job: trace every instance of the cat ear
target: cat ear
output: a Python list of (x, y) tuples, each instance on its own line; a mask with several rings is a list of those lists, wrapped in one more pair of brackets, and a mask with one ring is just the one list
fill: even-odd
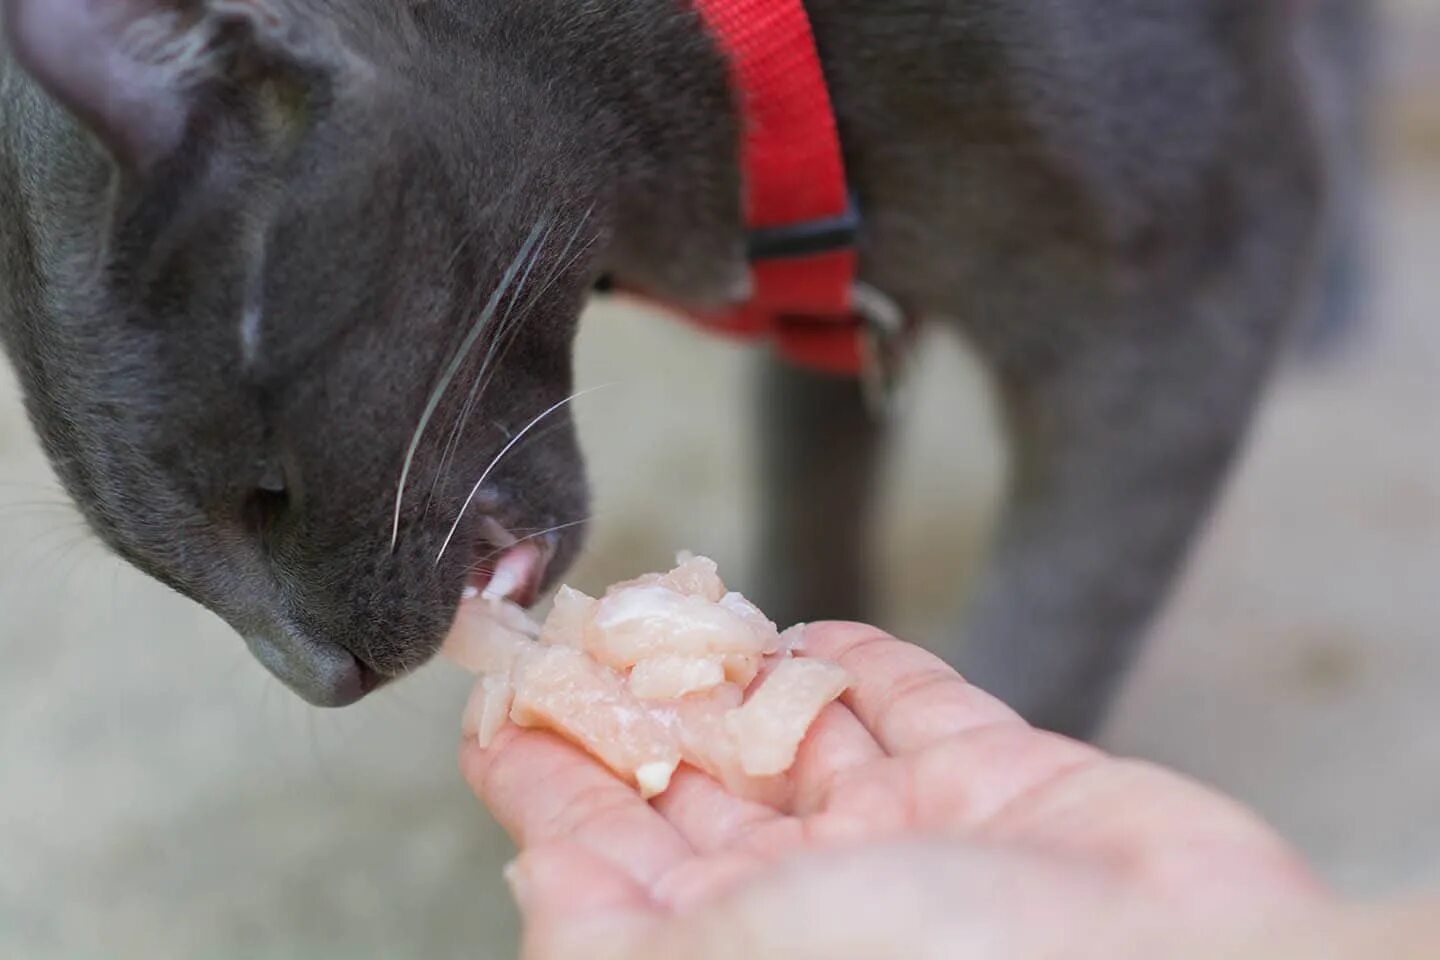
[(290, 25), (263, 0), (0, 0), (4, 16), (4, 33), (18, 62), (55, 98), (91, 129), (122, 165), (143, 172), (171, 155), (181, 145), (203, 90), (247, 52), (272, 54), (283, 48)]

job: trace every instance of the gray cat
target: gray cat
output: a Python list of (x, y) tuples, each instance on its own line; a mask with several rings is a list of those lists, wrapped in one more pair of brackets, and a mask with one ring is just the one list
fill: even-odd
[[(588, 492), (568, 406), (575, 321), (599, 276), (613, 274), (678, 303), (724, 305), (747, 290), (737, 130), (726, 64), (693, 10), (674, 0), (3, 0), (9, 59), (0, 58), (0, 328), (49, 458), (91, 526), (119, 555), (229, 620), (267, 667), (312, 703), (343, 706), (433, 656), (462, 596), (508, 551), (531, 550), (521, 600), (555, 581), (580, 548)], [(954, 326), (989, 364), (1008, 422), (1012, 458), (1010, 506), (968, 626), (962, 668), (1042, 725), (1088, 735), (1215, 496), (1330, 242), (1325, 199), (1359, 147), (1355, 57), (1368, 6), (1354, 0), (807, 0), (862, 211), (861, 276), (912, 314)], [(761, 600), (782, 620), (868, 616), (866, 524), (883, 440), (852, 383), (774, 367), (758, 391), (770, 485)]]

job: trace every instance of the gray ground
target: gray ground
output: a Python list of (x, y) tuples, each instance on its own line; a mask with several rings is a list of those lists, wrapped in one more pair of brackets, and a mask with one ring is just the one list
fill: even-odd
[[(269, 681), (222, 625), (99, 553), (63, 510), (4, 379), (0, 400), (0, 957), (48, 958), (483, 958), (513, 956), (514, 921), (497, 873), (510, 849), (458, 782), (453, 757), (464, 680), (442, 667), (347, 713), (313, 713)], [(1372, 894), (1440, 882), (1440, 527), (1440, 447), (1434, 440), (1440, 388), (1440, 287), (1434, 278), (1440, 241), (1440, 167), (1423, 130), (1388, 168), (1383, 202), (1382, 275), (1367, 341), (1339, 362), (1290, 371), (1273, 395), (1247, 461), (1108, 733), (1109, 746), (1175, 764), (1257, 806), (1346, 890)], [(681, 545), (711, 552), (743, 578), (749, 496), (744, 477), (743, 352), (697, 339), (673, 325), (616, 311), (593, 316), (584, 347), (585, 380), (619, 384), (590, 398), (583, 412), (601, 493), (592, 558), (574, 579), (590, 587), (663, 561)], [(900, 460), (887, 549), (899, 626), (912, 638), (937, 638), (983, 535), (999, 469), (980, 382), (957, 349), (941, 342), (929, 349)]]

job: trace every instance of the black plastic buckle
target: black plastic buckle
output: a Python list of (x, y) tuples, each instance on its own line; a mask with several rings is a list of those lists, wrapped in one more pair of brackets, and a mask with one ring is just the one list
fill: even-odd
[(752, 261), (804, 258), (854, 248), (857, 242), (860, 226), (859, 207), (852, 197), (845, 211), (837, 217), (778, 227), (753, 230), (748, 234), (747, 249), (748, 257)]
[[(852, 196), (844, 213), (834, 218), (750, 231), (747, 238), (747, 257), (751, 262), (802, 258), (851, 249), (857, 245), (861, 222), (858, 205)], [(615, 277), (604, 275), (597, 279), (594, 289), (595, 294), (604, 295), (614, 293), (617, 287)]]

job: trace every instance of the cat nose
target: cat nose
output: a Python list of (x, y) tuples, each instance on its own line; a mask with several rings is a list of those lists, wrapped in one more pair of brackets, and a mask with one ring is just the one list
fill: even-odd
[(346, 707), (357, 702), (378, 685), (378, 676), (350, 653), (339, 646), (306, 636), (303, 632), (286, 624), (276, 624), (246, 634), (246, 643), (257, 660), (292, 691), (314, 706), (330, 708)]

